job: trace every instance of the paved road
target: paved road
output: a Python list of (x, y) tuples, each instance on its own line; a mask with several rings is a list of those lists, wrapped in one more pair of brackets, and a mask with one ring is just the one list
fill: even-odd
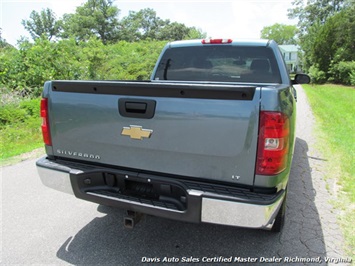
[[(266, 231), (252, 230), (207, 224), (197, 225), (148, 216), (136, 226), (134, 230), (123, 229), (123, 212), (103, 207), (79, 200), (71, 196), (44, 187), (40, 182), (35, 169), (35, 159), (2, 168), (2, 265), (16, 264), (25, 265), (38, 264), (47, 265), (51, 264), (60, 265), (141, 265), (142, 258), (176, 258), (180, 259), (193, 257), (201, 262), (193, 265), (201, 265), (202, 258), (226, 257), (257, 258), (259, 262), (261, 257), (277, 259), (287, 257), (296, 261), (301, 258), (316, 258), (321, 257), (322, 261), (319, 265), (327, 265), (323, 257), (345, 258), (341, 249), (343, 241), (337, 225), (334, 212), (328, 203), (329, 197), (323, 179), (322, 166), (327, 159), (312, 149), (313, 142), (312, 131), (313, 118), (305, 99), (303, 91), (298, 89), (298, 128), (296, 148), (289, 188), (287, 211), (287, 221), (283, 233), (275, 234)], [(298, 262), (292, 265), (310, 264)], [(221, 262), (213, 265), (223, 265)]]

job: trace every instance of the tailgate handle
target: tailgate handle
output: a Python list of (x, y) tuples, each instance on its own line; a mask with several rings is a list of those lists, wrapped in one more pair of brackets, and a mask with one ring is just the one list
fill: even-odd
[(135, 113), (146, 113), (147, 107), (147, 103), (131, 102), (126, 102), (125, 105), (126, 112)]
[(127, 98), (120, 98), (118, 102), (118, 107), (120, 115), (124, 117), (143, 118), (150, 119), (154, 117), (155, 111), (156, 101), (152, 100), (137, 99)]

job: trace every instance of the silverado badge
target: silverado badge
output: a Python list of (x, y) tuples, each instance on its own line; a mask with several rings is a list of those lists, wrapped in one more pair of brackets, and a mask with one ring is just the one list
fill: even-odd
[(132, 139), (143, 140), (143, 138), (150, 138), (153, 132), (153, 130), (147, 129), (143, 129), (142, 126), (131, 125), (128, 127), (123, 127), (123, 131), (122, 129), (121, 135), (125, 136), (129, 136)]

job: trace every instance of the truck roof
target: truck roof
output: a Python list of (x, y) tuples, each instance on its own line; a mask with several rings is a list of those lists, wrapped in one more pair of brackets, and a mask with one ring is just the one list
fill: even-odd
[[(264, 39), (230, 39), (232, 40), (231, 45), (242, 46), (268, 46), (272, 41)], [(182, 47), (191, 46), (196, 46), (211, 45), (209, 44), (202, 44), (202, 39), (198, 39), (194, 40), (190, 40), (176, 41), (169, 43), (170, 48)]]

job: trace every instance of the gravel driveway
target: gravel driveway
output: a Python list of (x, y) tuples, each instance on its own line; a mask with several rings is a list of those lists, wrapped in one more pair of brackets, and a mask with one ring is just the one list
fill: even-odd
[[(296, 146), (288, 193), (286, 223), (283, 232), (279, 234), (263, 231), (208, 224), (191, 224), (148, 216), (132, 230), (123, 229), (123, 212), (79, 200), (69, 195), (46, 188), (40, 182), (35, 167), (35, 158), (1, 169), (2, 180), (1, 185), (1, 222), (2, 227), (0, 259), (2, 265), (69, 265), (145, 265), (148, 258), (157, 258), (161, 260), (165, 258), (179, 258), (181, 265), (205, 265), (210, 263), (201, 263), (202, 258), (223, 258), (257, 259), (256, 265), (267, 258), (271, 260), (294, 261), (293, 265), (310, 265), (298, 259), (320, 259), (319, 265), (345, 265), (344, 263), (326, 262), (324, 258), (346, 259), (342, 249), (343, 239), (336, 221), (336, 212), (328, 202), (331, 197), (325, 188), (324, 171), (328, 158), (318, 153), (314, 148), (315, 139), (312, 133), (314, 120), (302, 89), (298, 85), (298, 118)], [(182, 259), (199, 259), (200, 263), (182, 263)], [(271, 262), (267, 265), (282, 265), (282, 263)], [(222, 265), (222, 263), (213, 263), (209, 265)], [(158, 265), (172, 265), (162, 262)], [(235, 265), (239, 263), (224, 263)]]

